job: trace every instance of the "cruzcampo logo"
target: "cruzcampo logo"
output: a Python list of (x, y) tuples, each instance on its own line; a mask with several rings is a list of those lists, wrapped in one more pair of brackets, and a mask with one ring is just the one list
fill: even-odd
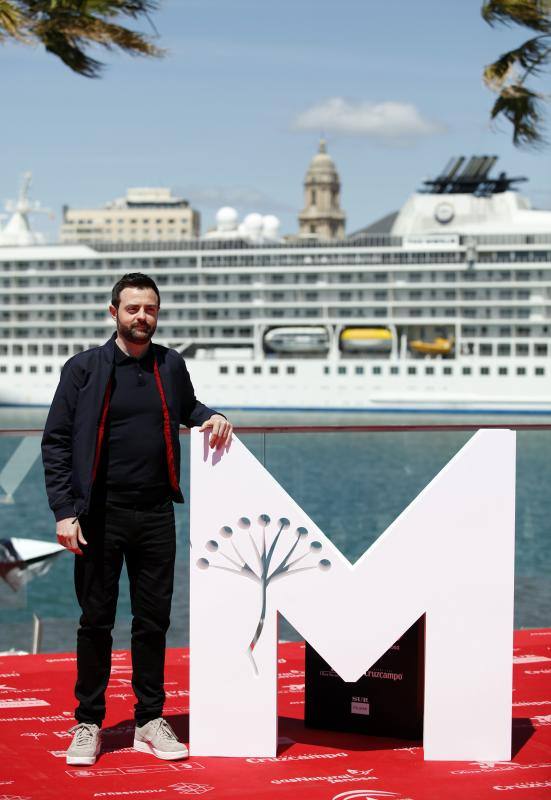
[[(254, 669), (258, 675), (258, 668), (254, 658), (254, 650), (263, 631), (266, 614), (268, 589), (273, 581), (311, 569), (330, 570), (331, 560), (322, 557), (323, 544), (313, 539), (305, 526), (293, 527), (289, 519), (282, 517), (273, 522), (269, 514), (261, 514), (254, 525), (247, 516), (240, 517), (235, 528), (229, 525), (223, 525), (215, 538), (208, 541), (205, 546), (209, 556), (198, 559), (197, 567), (204, 570), (211, 568), (221, 569), (252, 580), (259, 585), (260, 597), (258, 622), (247, 651)], [(252, 557), (242, 555), (248, 551)]]

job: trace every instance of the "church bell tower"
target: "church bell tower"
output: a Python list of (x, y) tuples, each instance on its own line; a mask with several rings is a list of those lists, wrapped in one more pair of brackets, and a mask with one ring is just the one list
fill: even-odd
[(328, 155), (326, 143), (324, 139), (320, 140), (318, 152), (313, 158), (308, 168), (304, 182), (305, 206), (299, 215), (299, 238), (332, 239), (344, 239), (345, 214), (340, 207), (340, 179), (332, 158)]

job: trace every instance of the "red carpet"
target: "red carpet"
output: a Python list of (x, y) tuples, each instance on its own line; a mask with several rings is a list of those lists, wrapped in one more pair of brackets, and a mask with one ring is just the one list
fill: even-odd
[[(214, 759), (190, 757), (189, 761), (167, 763), (131, 750), (133, 732), (129, 653), (115, 652), (101, 756), (93, 767), (69, 768), (64, 762), (64, 751), (71, 737), (66, 731), (72, 724), (75, 660), (73, 655), (0, 656), (0, 800), (77, 799), (121, 797), (178, 797), (207, 795), (211, 798), (303, 797), (330, 800), (368, 800), (388, 797), (397, 800), (481, 800), (485, 798), (551, 798), (551, 629), (515, 632), (513, 715), (513, 761), (498, 763), (423, 762), (421, 747), (412, 743), (309, 730), (303, 727), (303, 648), (298, 644), (280, 645), (280, 748), (277, 759)], [(187, 738), (187, 651), (168, 651), (166, 716), (180, 735)]]

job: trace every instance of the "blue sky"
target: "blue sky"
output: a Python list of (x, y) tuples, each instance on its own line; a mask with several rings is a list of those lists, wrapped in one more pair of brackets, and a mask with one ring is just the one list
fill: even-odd
[(551, 149), (537, 153), (514, 149), (506, 122), (493, 129), (488, 120), (493, 97), (481, 82), (482, 66), (530, 35), (522, 29), (491, 28), (480, 18), (480, 0), (387, 0), (383, 3), (366, 0), (278, 0), (277, 4), (246, 0), (166, 0), (153, 18), (167, 56), (161, 61), (102, 53), (107, 66), (100, 81), (78, 77), (45, 51), (12, 45), (0, 47), (3, 81), (0, 111), (0, 201), (15, 194), (25, 169), (33, 172), (33, 197), (56, 213), (55, 221), (36, 216), (35, 227), (54, 239), (60, 222), (62, 205), (95, 207), (123, 194), (128, 186), (167, 185), (186, 197), (201, 211), (203, 232), (212, 224), (217, 207), (234, 204), (242, 215), (254, 210), (279, 215), (284, 233), (297, 231), (296, 217), (303, 204), (302, 180), (323, 132), (342, 179), (342, 198), (349, 233), (399, 207), (424, 178), (436, 175), (452, 155), (497, 154), (499, 169), (531, 179), (524, 189), (536, 207), (551, 207)]

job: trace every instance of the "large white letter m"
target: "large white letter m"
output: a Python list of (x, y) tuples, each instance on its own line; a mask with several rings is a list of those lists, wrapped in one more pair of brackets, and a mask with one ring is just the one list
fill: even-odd
[(285, 617), (345, 681), (356, 681), (418, 619), (426, 613), (424, 720), (424, 758), (436, 760), (508, 760), (511, 756), (511, 730), (515, 469), (515, 434), (507, 430), (478, 431), (353, 566), (236, 437), (223, 456), (209, 450), (207, 434), (191, 433), (191, 613), (190, 734), (192, 754), (208, 756), (275, 756), (277, 744), (277, 611)]

